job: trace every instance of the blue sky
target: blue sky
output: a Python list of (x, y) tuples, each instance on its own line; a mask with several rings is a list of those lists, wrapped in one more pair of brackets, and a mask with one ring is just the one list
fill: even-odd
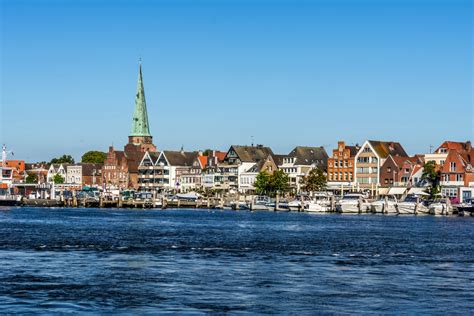
[(159, 149), (178, 149), (183, 145), (186, 150), (213, 148), (225, 150), (232, 144), (250, 144), (252, 135), (256, 143), (268, 144), (278, 153), (287, 153), (296, 145), (324, 145), (329, 153), (339, 139), (350, 143), (361, 143), (366, 139), (391, 140), (400, 141), (411, 154), (428, 151), (430, 144), (436, 146), (446, 139), (466, 141), (473, 138), (473, 2), (456, 0), (380, 1), (290, 1), (183, 1), (15, 1), (1, 0), (1, 99), (0, 140), (15, 151), (16, 157), (30, 160), (46, 160), (66, 152), (78, 158), (88, 149), (106, 150), (111, 143), (120, 148), (126, 143), (131, 126), (139, 58), (143, 59), (144, 81), (152, 135)]

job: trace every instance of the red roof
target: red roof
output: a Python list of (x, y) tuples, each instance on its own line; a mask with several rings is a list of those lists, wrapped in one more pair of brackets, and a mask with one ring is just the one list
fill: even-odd
[(198, 156), (198, 158), (200, 162), (202, 168), (203, 168), (207, 165), (207, 161), (208, 157), (206, 156)]
[(223, 162), (225, 157), (227, 153), (226, 152), (216, 151), (215, 150), (215, 155), (217, 158), (219, 162)]

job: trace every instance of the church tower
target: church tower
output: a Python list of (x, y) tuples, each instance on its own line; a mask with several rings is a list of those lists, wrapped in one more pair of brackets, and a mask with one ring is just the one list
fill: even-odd
[(137, 88), (137, 92), (135, 98), (135, 107), (132, 122), (132, 127), (128, 143), (125, 147), (125, 151), (136, 150), (142, 152), (146, 151), (155, 152), (156, 148), (152, 141), (152, 135), (150, 134), (149, 125), (145, 95), (142, 72), (142, 66), (140, 60)]

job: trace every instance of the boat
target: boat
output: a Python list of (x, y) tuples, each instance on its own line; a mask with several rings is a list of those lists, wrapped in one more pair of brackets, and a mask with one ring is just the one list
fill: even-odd
[(429, 214), (432, 215), (438, 216), (443, 215), (451, 215), (453, 210), (452, 206), (449, 199), (447, 198), (438, 198), (440, 199), (435, 199), (429, 206)]
[(251, 210), (254, 211), (266, 210), (270, 210), (270, 209), (268, 205), (271, 201), (269, 197), (265, 196), (257, 196), (253, 201), (253, 202), (251, 205)]
[(397, 210), (397, 200), (395, 196), (393, 195), (386, 195), (375, 201), (370, 204), (370, 211), (373, 213), (391, 214), (395, 214), (398, 213)]
[(298, 196), (293, 200), (288, 202), (288, 207), (290, 211), (301, 211), (304, 209), (305, 205), (309, 200), (308, 197), (303, 195), (304, 196)]
[(404, 214), (412, 215), (423, 214), (427, 214), (429, 213), (429, 209), (422, 203), (420, 197), (415, 194), (411, 194), (406, 196), (404, 200), (400, 201), (396, 204), (397, 213), (400, 215), (406, 215)]
[(465, 200), (463, 203), (457, 205), (458, 215), (461, 216), (474, 216), (474, 198), (473, 198)]
[(318, 192), (313, 195), (313, 198), (305, 203), (304, 210), (307, 212), (315, 212), (313, 213), (327, 212), (331, 211), (331, 196), (329, 195), (325, 192)]
[(247, 202), (243, 201), (233, 201), (229, 204), (231, 204), (231, 209), (236, 210), (248, 210), (249, 208)]
[(366, 196), (361, 193), (350, 193), (343, 196), (343, 198), (336, 203), (336, 211), (340, 213), (360, 213), (367, 212), (369, 208), (370, 204), (367, 200)]

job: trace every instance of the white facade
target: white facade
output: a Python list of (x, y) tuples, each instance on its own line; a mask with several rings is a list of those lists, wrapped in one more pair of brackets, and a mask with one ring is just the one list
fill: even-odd
[(67, 176), (67, 172), (65, 166), (62, 164), (51, 164), (47, 174), (47, 183), (51, 184), (53, 181), (53, 177), (57, 174), (59, 174), (64, 180), (66, 183)]
[(68, 165), (66, 168), (66, 177), (65, 182), (68, 184), (78, 185), (82, 185), (82, 166), (80, 165)]
[[(370, 143), (369, 141), (365, 141), (357, 153), (354, 160), (354, 182), (359, 186), (364, 186), (368, 187), (373, 186), (380, 186), (379, 178), (380, 180), (380, 169), (386, 159), (381, 159)], [(376, 157), (372, 157), (372, 155)]]

